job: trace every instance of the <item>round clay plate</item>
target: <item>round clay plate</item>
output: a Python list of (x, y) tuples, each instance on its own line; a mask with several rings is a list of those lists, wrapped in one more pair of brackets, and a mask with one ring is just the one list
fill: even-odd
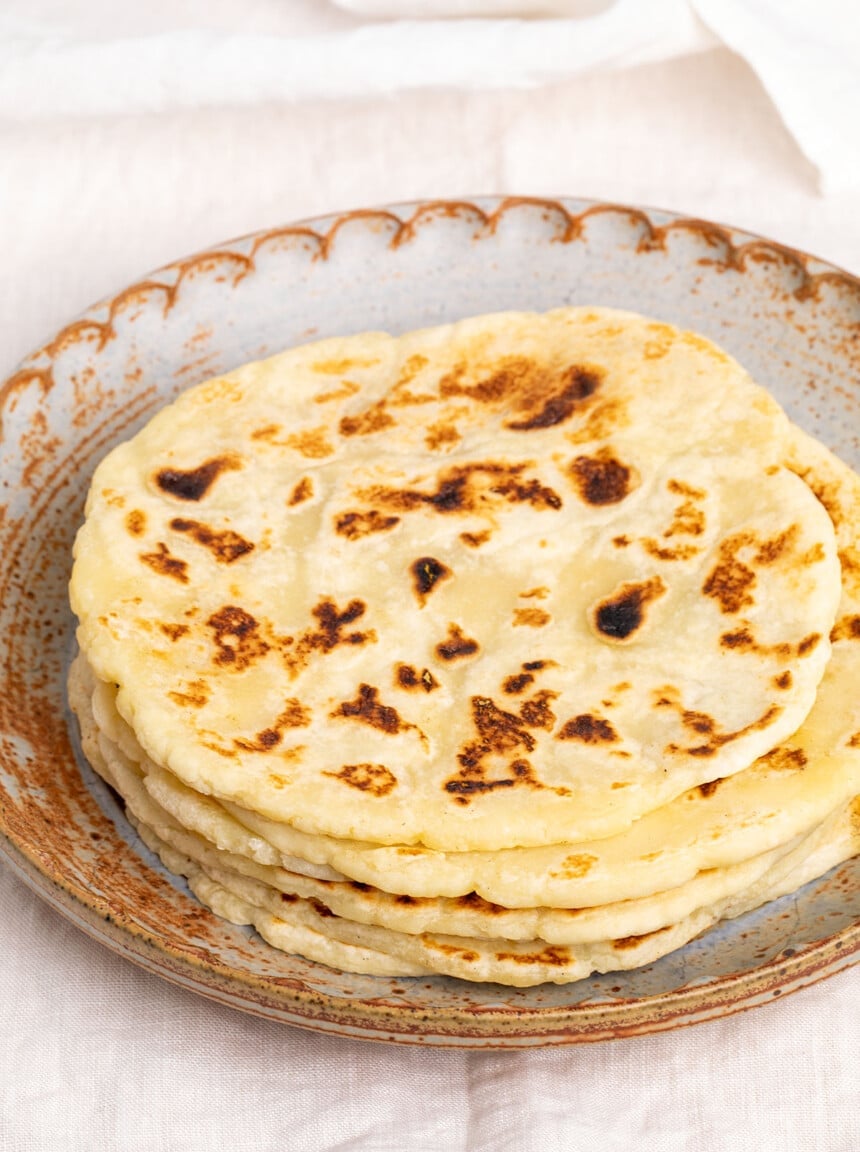
[(9, 863), (40, 895), (92, 936), (151, 971), (223, 1003), (293, 1024), (348, 1036), (421, 1044), (500, 1048), (573, 1043), (665, 1029), (764, 1003), (849, 965), (860, 947), (860, 860), (847, 863), (793, 895), (715, 929), (676, 953), (638, 971), (522, 990), (442, 978), (388, 979), (347, 975), (277, 952), (251, 932), (214, 918), (143, 847), (112, 795), (84, 763), (65, 701), (64, 677), (75, 639), (66, 593), (72, 544), (92, 470), (108, 449), (137, 430), (159, 407), (189, 385), (297, 343), (370, 329), (398, 332), (497, 310), (542, 310), (568, 304), (606, 305), (638, 311), (706, 334), (732, 352), (801, 425), (858, 468), (860, 282), (823, 263), (738, 231), (665, 213), (567, 200), (487, 199), (466, 203), (425, 203), (322, 218), (244, 238), (168, 266), (93, 308), (33, 354), (1, 388), (0, 613), (4, 652), (0, 705), (0, 850)]

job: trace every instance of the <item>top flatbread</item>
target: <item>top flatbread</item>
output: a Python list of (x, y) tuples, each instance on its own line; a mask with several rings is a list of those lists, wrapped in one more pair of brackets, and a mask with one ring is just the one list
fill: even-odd
[(690, 788), (738, 772), (793, 732), (808, 713), (826, 664), (841, 582), (833, 527), (822, 504), (784, 462), (789, 425), (781, 411), (732, 359), (700, 337), (625, 313), (570, 308), (541, 316), (506, 313), (401, 337), (371, 334), (300, 348), (192, 389), (101, 463), (77, 542), (71, 590), (81, 644), (97, 676), (120, 686), (116, 704), (149, 756), (191, 786), (311, 833), (461, 851), (569, 842), (609, 835)]

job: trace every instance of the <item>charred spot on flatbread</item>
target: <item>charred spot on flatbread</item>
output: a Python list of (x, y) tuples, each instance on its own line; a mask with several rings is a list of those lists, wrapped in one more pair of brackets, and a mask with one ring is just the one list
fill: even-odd
[(569, 471), (581, 500), (593, 506), (603, 506), (619, 503), (625, 499), (635, 485), (635, 477), (632, 469), (614, 456), (611, 448), (605, 447), (592, 456), (582, 455), (575, 457), (569, 465)]
[(604, 718), (597, 715), (584, 713), (567, 720), (557, 735), (557, 739), (568, 741), (577, 741), (587, 744), (594, 744), (617, 743), (620, 738), (612, 724)]
[(423, 607), (429, 595), (441, 581), (452, 578), (453, 573), (450, 568), (437, 559), (431, 556), (423, 556), (414, 561), (410, 566), (414, 590), (419, 603)]
[(346, 764), (337, 772), (323, 772), (323, 775), (338, 779), (350, 787), (376, 797), (381, 797), (389, 794), (397, 785), (397, 778), (391, 770), (384, 765), (371, 763)]
[(438, 657), (447, 662), (469, 657), (476, 655), (480, 649), (479, 641), (466, 636), (462, 628), (457, 623), (449, 623), (447, 637), (436, 645), (435, 652)]
[(362, 682), (358, 687), (357, 694), (354, 700), (342, 702), (331, 714), (332, 718), (354, 719), (388, 734), (395, 734), (414, 726), (404, 722), (395, 708), (382, 703), (379, 698), (379, 690), (375, 687)]
[(238, 605), (225, 605), (207, 619), (206, 623), (211, 631), (216, 650), (214, 662), (219, 666), (241, 671), (249, 667), (267, 653), (271, 646), (262, 635), (262, 628), (256, 618)]
[(215, 529), (199, 521), (182, 518), (174, 518), (168, 523), (171, 530), (188, 536), (203, 547), (207, 549), (218, 562), (230, 564), (254, 550), (254, 545), (232, 529)]
[(430, 670), (425, 668), (419, 672), (413, 665), (398, 664), (395, 673), (395, 680), (398, 687), (407, 690), (421, 689), (425, 692), (429, 693), (440, 687), (439, 681), (435, 678)]
[(393, 515), (384, 515), (374, 508), (366, 511), (348, 511), (341, 514), (335, 519), (335, 531), (349, 540), (356, 540), (377, 533), (391, 531), (400, 521), (400, 517)]
[(189, 584), (188, 567), (187, 562), (171, 554), (165, 542), (161, 541), (156, 544), (155, 551), (138, 554), (141, 562), (158, 574), (175, 580), (183, 584)]
[(645, 582), (625, 582), (608, 598), (601, 601), (592, 609), (591, 616), (593, 626), (598, 635), (606, 639), (617, 642), (627, 641), (639, 631), (645, 621), (647, 605), (667, 592), (666, 585), (658, 575)]
[(226, 471), (234, 470), (241, 467), (240, 459), (232, 454), (225, 454), (208, 460), (194, 468), (186, 470), (169, 468), (163, 468), (156, 473), (155, 482), (158, 488), (166, 494), (180, 500), (196, 502), (202, 500), (220, 475)]

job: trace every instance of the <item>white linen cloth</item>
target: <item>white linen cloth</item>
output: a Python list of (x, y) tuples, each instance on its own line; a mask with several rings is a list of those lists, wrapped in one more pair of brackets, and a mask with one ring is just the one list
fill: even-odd
[[(257, 104), (261, 101), (362, 97), (419, 88), (503, 89), (532, 87), (603, 68), (616, 68), (700, 51), (722, 42), (753, 66), (786, 124), (828, 188), (860, 187), (860, 7), (851, 0), (584, 0), (429, 0), (338, 0), (342, 9), (391, 17), (431, 14), (496, 17), (428, 20), (419, 25), (407, 19), (340, 26), (330, 12), (308, 11), (308, 3), (285, 5), (280, 20), (260, 19), (257, 5), (249, 22), (244, 4), (216, 6), (221, 18), (208, 27), (209, 7), (188, 1), (173, 6), (167, 30), (147, 31), (125, 6), (106, 6), (99, 0), (88, 7), (103, 9), (98, 23), (69, 21), (66, 6), (56, 11), (50, 0), (8, 0), (0, 20), (0, 115), (15, 117), (131, 113), (168, 108)], [(289, 9), (299, 7), (305, 18), (290, 25)], [(176, 18), (185, 10), (200, 26)], [(549, 12), (553, 16), (533, 19), (515, 18)]]
[[(849, 971), (765, 1008), (676, 1032), (579, 1048), (502, 1053), (414, 1050), (348, 1041), (275, 1025), (204, 1001), (131, 966), (69, 926), (0, 865), (0, 1152), (269, 1152), (365, 1152), (539, 1152), (856, 1152), (860, 1145), (858, 1062), (860, 970)], [(243, 232), (337, 209), (411, 198), (494, 192), (579, 195), (666, 207), (747, 227), (860, 272), (856, 195), (837, 183), (822, 186), (753, 70), (736, 55), (722, 48), (607, 72), (594, 71), (526, 90), (410, 91), (391, 96), (191, 107), (165, 90), (153, 115), (118, 104), (83, 115), (68, 91), (67, 104), (29, 116), (26, 89), (4, 90), (0, 132), (0, 374), (83, 308), (166, 261)], [(197, 0), (155, 0), (135, 7), (39, 0), (6, 0), (0, 21), (7, 34), (17, 8), (16, 34), (39, 38), (48, 27), (94, 42), (125, 20), (125, 36), (158, 36), (203, 19)], [(331, 7), (264, 0), (209, 0), (210, 29), (312, 36), (357, 27), (357, 17)]]

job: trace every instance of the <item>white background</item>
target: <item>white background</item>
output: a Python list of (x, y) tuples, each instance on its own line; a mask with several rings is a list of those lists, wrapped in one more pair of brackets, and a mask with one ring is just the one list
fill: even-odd
[[(134, 968), (68, 926), (0, 865), (0, 1148), (1, 1152), (264, 1150), (579, 1150), (856, 1152), (860, 1145), (860, 1094), (857, 1075), (860, 971), (847, 972), (764, 1009), (677, 1032), (574, 1049), (491, 1054), (412, 1050), (339, 1040), (278, 1026), (210, 1004)], [(221, 103), (178, 108), (165, 88), (156, 111), (129, 113), (123, 101), (101, 114), (63, 114), (62, 105), (29, 115), (37, 99), (22, 83), (0, 103), (0, 374), (85, 307), (162, 263), (238, 234), (329, 211), (414, 198), (490, 193), (565, 194), (668, 208), (754, 230), (860, 273), (859, 188), (848, 178), (827, 181), (800, 150), (756, 75), (744, 60), (723, 47), (637, 66), (591, 71), (529, 90), (404, 92), (339, 100), (231, 102), (229, 75)], [(0, 8), (0, 49), (4, 28), (38, 34), (65, 26), (105, 39), (105, 4), (34, 2)], [(241, 7), (243, 28), (279, 33), (346, 30), (358, 21), (325, 5), (257, 0)], [(132, 33), (199, 20), (202, 4), (176, 2), (136, 7)], [(211, 22), (235, 29), (238, 6), (224, 0), (206, 5)]]

